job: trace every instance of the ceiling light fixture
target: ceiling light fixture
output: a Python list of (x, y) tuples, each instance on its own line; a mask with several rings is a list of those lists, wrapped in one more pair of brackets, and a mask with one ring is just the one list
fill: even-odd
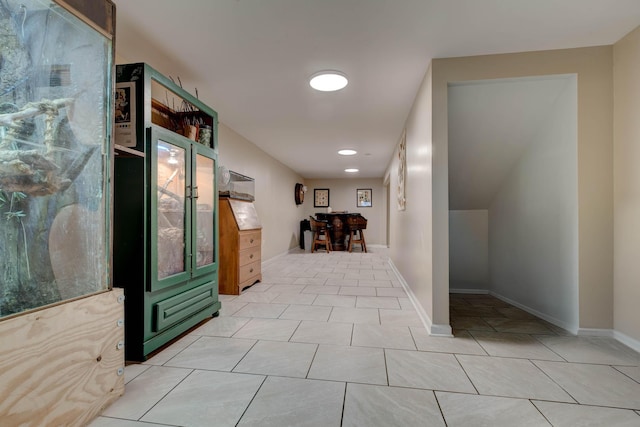
[(343, 149), (338, 151), (338, 154), (345, 156), (349, 156), (357, 154), (357, 152), (356, 150), (348, 149)]
[(326, 70), (318, 72), (311, 76), (309, 84), (314, 89), (325, 92), (337, 91), (347, 86), (348, 82), (346, 75), (342, 72), (331, 70)]
[(359, 169), (353, 168), (352, 168), (345, 169), (345, 172), (350, 173), (354, 173), (359, 172)]

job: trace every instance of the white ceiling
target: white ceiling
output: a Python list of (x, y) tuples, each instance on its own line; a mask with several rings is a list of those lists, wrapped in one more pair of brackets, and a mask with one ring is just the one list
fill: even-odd
[[(201, 99), (219, 112), (219, 120), (306, 178), (342, 178), (346, 167), (359, 167), (358, 177), (382, 177), (430, 60), (435, 58), (612, 44), (640, 24), (640, 0), (261, 0), (114, 0), (117, 4), (116, 57), (128, 62), (147, 62), (164, 74), (180, 78), (185, 89), (193, 93), (197, 87)], [(337, 69), (349, 75), (350, 85), (336, 93), (317, 93), (308, 87), (308, 77), (321, 69)], [(336, 151), (342, 148), (354, 148), (360, 153), (354, 158), (338, 158)], [(493, 111), (484, 108), (485, 118), (477, 118), (479, 123), (488, 123), (495, 118)]]

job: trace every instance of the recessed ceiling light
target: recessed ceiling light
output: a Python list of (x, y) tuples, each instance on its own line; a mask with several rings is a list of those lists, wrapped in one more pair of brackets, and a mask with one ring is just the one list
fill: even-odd
[(349, 149), (343, 149), (338, 151), (338, 154), (346, 156), (349, 156), (357, 154), (357, 151)]
[(345, 172), (350, 173), (354, 173), (359, 172), (359, 169), (353, 168), (352, 168), (345, 169)]
[(323, 91), (327, 92), (339, 90), (347, 86), (348, 82), (346, 76), (342, 73), (338, 71), (326, 70), (328, 71), (321, 71), (312, 75), (309, 83), (311, 87), (319, 91)]

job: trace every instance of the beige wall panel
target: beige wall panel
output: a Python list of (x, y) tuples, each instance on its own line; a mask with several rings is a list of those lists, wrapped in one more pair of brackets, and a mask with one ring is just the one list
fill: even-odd
[(640, 303), (640, 264), (638, 260), (640, 252), (640, 99), (640, 27), (614, 45), (614, 204), (615, 213), (614, 250), (615, 257), (614, 268), (614, 329), (640, 343), (640, 311), (637, 307)]
[[(420, 305), (427, 324), (433, 333), (449, 333), (448, 300), (448, 280), (446, 289), (434, 290), (434, 266), (444, 254), (448, 275), (448, 238), (444, 242), (443, 252), (436, 252), (432, 250), (435, 235), (443, 230), (436, 230), (433, 206), (434, 195), (433, 176), (432, 113), (435, 114), (432, 107), (431, 67), (429, 67), (415, 100), (405, 125), (406, 157), (405, 195), (406, 205), (404, 210), (398, 209), (399, 157), (399, 142), (385, 176), (389, 178), (390, 195), (389, 218), (389, 243), (391, 259)], [(442, 225), (448, 236), (448, 209)], [(445, 166), (447, 161), (445, 152), (444, 158)]]
[[(407, 211), (390, 210), (392, 258), (434, 324), (448, 324), (449, 253), (448, 230), (448, 140), (447, 97), (448, 83), (453, 82), (563, 74), (576, 74), (578, 78), (578, 118), (579, 304), (580, 328), (611, 328), (613, 323), (613, 96), (612, 46), (432, 60), (406, 123), (407, 141)], [(395, 199), (396, 151), (387, 171), (391, 184), (391, 200)]]
[[(433, 60), (434, 136), (434, 165), (445, 165), (434, 170), (434, 218), (444, 217), (447, 206), (446, 178), (447, 174), (446, 146), (447, 136), (447, 86), (449, 82), (562, 74), (578, 74), (578, 194), (579, 216), (579, 300), (580, 328), (600, 328), (607, 329), (613, 326), (613, 162), (613, 101), (612, 46), (445, 59)], [(443, 268), (436, 276), (436, 287), (444, 289), (448, 286), (448, 272)], [(444, 250), (439, 239), (433, 239), (438, 252)], [(445, 228), (442, 220), (434, 224), (434, 229)], [(435, 253), (434, 261), (443, 257)]]
[(297, 206), (294, 199), (294, 190), (296, 182), (304, 183), (303, 179), (292, 170), (263, 151), (227, 126), (221, 123), (219, 127), (219, 165), (223, 165), (229, 169), (255, 179), (255, 206), (262, 225), (262, 260), (264, 261), (286, 252), (290, 249), (299, 246), (299, 223), (304, 217), (304, 207), (310, 202), (308, 193), (303, 205)]
[[(308, 190), (305, 197), (303, 216), (299, 219), (306, 219), (310, 216), (314, 216), (318, 212), (327, 212), (327, 208), (314, 208), (314, 188), (328, 188), (330, 192), (330, 205), (333, 211), (346, 211), (354, 213), (359, 213), (367, 219), (367, 228), (365, 232), (366, 245), (386, 245), (386, 197), (382, 179), (370, 179), (352, 178), (348, 179), (306, 179)], [(357, 189), (372, 189), (372, 207), (357, 207)]]

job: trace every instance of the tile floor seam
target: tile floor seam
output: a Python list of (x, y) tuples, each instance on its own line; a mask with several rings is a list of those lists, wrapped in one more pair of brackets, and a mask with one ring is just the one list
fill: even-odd
[[(416, 349), (416, 351), (419, 351), (418, 347), (417, 342), (413, 333), (411, 329), (412, 328), (408, 326), (409, 334), (411, 337), (414, 345)], [(453, 353), (448, 353), (451, 354)]]
[(349, 343), (349, 346), (353, 346), (353, 338), (355, 327), (354, 329), (355, 324), (351, 323), (351, 331)]
[(534, 402), (534, 399), (528, 399), (530, 403), (543, 418), (547, 421), (549, 425), (553, 427), (553, 423), (551, 421), (543, 412)]
[[(542, 341), (537, 334), (530, 334), (532, 337), (533, 338), (547, 348), (552, 352), (559, 356), (564, 361), (568, 363), (570, 363), (570, 361), (554, 350)], [(560, 335), (555, 335), (558, 336)]]
[(260, 340), (255, 340), (255, 341), (253, 344), (245, 353), (228, 372), (234, 372), (234, 368), (235, 370), (239, 364), (244, 360), (251, 350), (256, 347), (256, 346)]
[[(157, 400), (155, 402), (152, 406), (143, 413), (140, 417), (135, 420), (136, 421), (142, 422), (142, 418), (145, 416), (152, 410), (165, 398), (174, 390), (188, 378), (196, 371), (196, 369), (192, 369), (190, 370), (192, 371), (179, 381), (172, 387), (161, 397)], [(184, 368), (180, 368), (178, 369), (182, 369)]]
[(625, 366), (623, 365), (610, 365), (610, 367), (614, 369), (616, 371), (627, 377), (633, 381), (639, 384), (640, 384), (640, 380), (637, 380), (626, 373), (617, 368), (620, 366)]
[[(141, 424), (146, 426), (147, 422), (118, 417), (112, 416), (110, 416), (100, 415), (100, 418), (113, 419), (113, 420), (130, 421), (136, 423), (136, 424), (141, 423)], [(184, 427), (178, 424), (155, 423), (153, 424), (159, 425), (163, 427)]]
[(235, 424), (235, 426), (238, 426), (249, 408), (269, 377), (265, 375), (260, 385), (256, 390), (252, 397), (247, 404), (244, 409), (242, 413), (238, 419)]
[[(177, 353), (173, 355), (168, 359), (159, 365), (150, 365), (153, 366), (164, 366), (169, 362), (180, 354), (196, 342), (202, 339), (203, 336), (198, 336), (198, 338), (183, 348), (180, 349)], [(147, 362), (151, 360), (153, 356), (147, 360)], [(177, 343), (179, 340), (175, 342)]]
[(309, 376), (311, 369), (318, 353), (320, 346), (320, 344), (315, 344), (316, 346), (316, 350), (315, 348), (314, 354), (309, 364), (306, 374), (304, 378), (306, 379), (310, 379)]
[(342, 426), (344, 422), (344, 415), (346, 402), (347, 394), (347, 388), (348, 384), (346, 381), (344, 385), (344, 390), (342, 403), (342, 407), (340, 419), (340, 426)]
[(558, 402), (558, 401), (535, 398), (533, 399), (529, 399), (533, 402), (544, 402), (557, 404), (558, 403), (562, 403), (568, 405), (572, 405), (578, 407), (596, 408), (611, 409), (627, 411), (634, 412), (638, 412), (638, 410), (626, 407), (606, 405), (589, 404), (585, 404), (578, 402), (573, 403), (565, 402)]
[[(546, 371), (536, 364), (536, 360), (530, 360), (528, 361), (532, 364), (563, 391), (574, 400), (574, 403), (579, 404), (581, 404), (580, 403), (576, 397), (572, 394), (564, 387), (557, 381), (549, 375)], [(552, 360), (551, 363), (563, 363), (572, 364), (572, 362), (554, 362)], [(551, 361), (537, 361), (540, 362), (549, 362)]]
[[(454, 355), (453, 356), (458, 364), (473, 387), (476, 392), (477, 395), (481, 395), (481, 394), (478, 389), (478, 388), (469, 375), (463, 364), (461, 362), (458, 357), (458, 354), (454, 353), (447, 353), (452, 355)], [(481, 356), (479, 357), (483, 357), (485, 356)]]
[(440, 412), (441, 417), (445, 425), (445, 427), (449, 425), (448, 424), (443, 410), (437, 394), (435, 391), (432, 391), (433, 395), (437, 405)]

